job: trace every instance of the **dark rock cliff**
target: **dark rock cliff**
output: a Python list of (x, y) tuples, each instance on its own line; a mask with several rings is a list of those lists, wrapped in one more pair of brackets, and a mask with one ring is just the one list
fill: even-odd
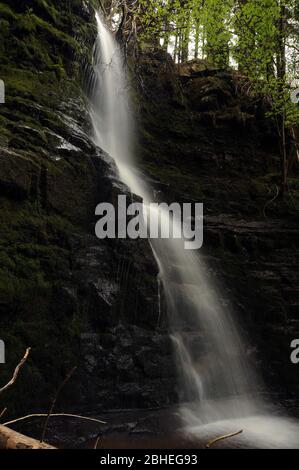
[(174, 370), (171, 347), (166, 331), (158, 327), (158, 303), (157, 266), (147, 241), (99, 241), (94, 234), (96, 219), (94, 215), (96, 205), (102, 201), (115, 202), (118, 194), (128, 192), (119, 181), (111, 158), (93, 145), (86, 100), (82, 91), (82, 70), (90, 61), (95, 32), (93, 8), (85, 1), (37, 1), (23, 2), (0, 2), (1, 42), (1, 57), (0, 76), (6, 84), (6, 103), (0, 107), (0, 224), (0, 337), (5, 341), (7, 364), (0, 367), (3, 384), (28, 346), (32, 347), (31, 357), (16, 385), (3, 398), (3, 403), (8, 405), (10, 413), (47, 408), (55, 390), (72, 367), (77, 364), (77, 370), (61, 397), (60, 409), (104, 408), (142, 406), (156, 406), (167, 403), (174, 397)]
[[(208, 266), (208, 275), (220, 286), (219, 294), (225, 304), (229, 304), (242, 330), (248, 356), (273, 391), (282, 391), (297, 396), (299, 384), (298, 367), (290, 362), (290, 340), (299, 337), (298, 309), (299, 305), (298, 276), (298, 187), (298, 164), (293, 166), (289, 176), (289, 192), (283, 201), (276, 197), (280, 175), (280, 154), (276, 128), (269, 117), (269, 106), (263, 97), (254, 95), (250, 92), (251, 84), (232, 71), (221, 70), (203, 61), (195, 61), (176, 67), (168, 55), (161, 51), (150, 50), (140, 56), (137, 67), (133, 67), (136, 78), (136, 108), (139, 114), (139, 154), (140, 164), (156, 190), (157, 197), (162, 200), (185, 202), (203, 202), (205, 219), (204, 232), (204, 245), (200, 253)], [(296, 151), (290, 140), (288, 151), (290, 155)]]

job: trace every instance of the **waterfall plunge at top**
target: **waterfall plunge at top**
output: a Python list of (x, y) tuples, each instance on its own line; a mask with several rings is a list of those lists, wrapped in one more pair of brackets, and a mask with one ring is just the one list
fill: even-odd
[(132, 166), (132, 132), (133, 122), (130, 111), (126, 76), (124, 72), (124, 67), (122, 54), (111, 33), (107, 30), (98, 13), (96, 17), (98, 28), (98, 36), (94, 50), (94, 58), (95, 86), (92, 92), (92, 99), (91, 114), (94, 131), (94, 135), (96, 144), (112, 156), (118, 168), (120, 174), (120, 178), (134, 193), (139, 194), (145, 192), (137, 178), (134, 174)]
[[(274, 446), (284, 443), (298, 445), (298, 439), (294, 440), (292, 425), (285, 420), (279, 419), (279, 426), (284, 425), (285, 442), (280, 436), (271, 441), (264, 436), (275, 429), (276, 423), (271, 418), (253, 416), (262, 410), (262, 405), (251, 397), (250, 390), (258, 388), (255, 376), (247, 365), (239, 334), (229, 312), (221, 303), (220, 297), (208, 276), (208, 268), (197, 254), (184, 249), (183, 240), (171, 239), (151, 239), (150, 243), (160, 268), (160, 276), (167, 305), (169, 323), (177, 359), (178, 370), (181, 380), (182, 399), (187, 403), (182, 410), (187, 426), (200, 427), (200, 432), (209, 434), (209, 424), (217, 423), (218, 429), (225, 431), (241, 426), (247, 427), (249, 434), (247, 439)], [(121, 180), (135, 193), (143, 198), (146, 208), (150, 202), (150, 196), (145, 183), (138, 178), (134, 170), (131, 145), (133, 122), (130, 111), (126, 77), (121, 50), (97, 13), (98, 36), (94, 52), (94, 72), (96, 76), (95, 85), (91, 95), (91, 116), (94, 129), (94, 139), (96, 144), (110, 154), (118, 167)], [(160, 210), (160, 224), (168, 224), (169, 212)], [(260, 428), (258, 436), (255, 427)]]

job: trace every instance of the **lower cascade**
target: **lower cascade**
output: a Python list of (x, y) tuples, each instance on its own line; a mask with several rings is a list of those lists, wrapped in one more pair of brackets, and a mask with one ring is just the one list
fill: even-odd
[[(167, 306), (168, 320), (176, 356), (181, 394), (181, 411), (186, 433), (192, 433), (203, 438), (241, 431), (234, 442), (241, 442), (244, 447), (262, 447), (299, 448), (299, 427), (295, 421), (283, 416), (280, 410), (255, 395), (260, 388), (259, 379), (248, 363), (244, 349), (242, 339), (229, 308), (223, 304), (219, 290), (210, 279), (208, 267), (199, 252), (185, 250), (183, 239), (150, 239), (151, 246), (159, 267), (159, 281), (163, 286), (163, 293)], [(130, 108), (128, 88), (122, 52), (112, 34), (105, 25), (100, 14), (96, 14), (98, 35), (94, 49), (94, 59), (93, 70), (95, 77), (90, 95), (90, 111), (93, 127), (95, 144), (111, 155), (117, 166), (121, 180), (129, 187), (130, 191), (143, 199), (145, 215), (152, 201), (151, 190), (138, 174), (134, 165), (133, 133), (134, 129), (134, 121)], [(161, 226), (169, 224), (169, 213), (160, 209), (160, 220)], [(177, 220), (175, 224), (182, 223)]]

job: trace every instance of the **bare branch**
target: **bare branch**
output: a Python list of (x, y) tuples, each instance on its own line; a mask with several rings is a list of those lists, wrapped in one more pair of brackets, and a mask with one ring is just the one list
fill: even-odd
[[(75, 418), (79, 419), (86, 420), (102, 424), (107, 424), (107, 423), (98, 419), (79, 415), (66, 413), (55, 413), (50, 415), (52, 416), (50, 417), (62, 417)], [(40, 413), (38, 414), (32, 414), (28, 415), (3, 423), (3, 426), (8, 426), (12, 424), (32, 418), (37, 417), (47, 417), (49, 413)]]
[(100, 6), (105, 16), (106, 14), (107, 16), (107, 13), (104, 5), (102, 1), (103, 0), (99, 0)]
[(101, 437), (101, 434), (99, 434), (96, 440), (95, 444), (94, 449), (98, 449), (98, 445)]
[(48, 413), (44, 424), (41, 438), (41, 442), (45, 441), (44, 440), (48, 424), (49, 419), (52, 413), (56, 403), (58, 397), (60, 393), (71, 377), (77, 368), (77, 366), (75, 366), (69, 372), (58, 388), (53, 399)]
[(0, 394), (2, 393), (9, 388), (15, 383), (21, 368), (22, 368), (26, 361), (30, 353), (31, 349), (32, 348), (27, 348), (27, 349), (24, 356), (15, 369), (12, 379), (3, 387), (0, 390)]
[(6, 412), (7, 410), (7, 408), (5, 407), (0, 414), (0, 420)]
[(208, 442), (205, 447), (208, 448), (209, 448), (216, 443), (222, 440), (238, 435), (242, 433), (243, 431), (244, 430), (239, 430), (239, 431), (225, 435), (219, 437)]

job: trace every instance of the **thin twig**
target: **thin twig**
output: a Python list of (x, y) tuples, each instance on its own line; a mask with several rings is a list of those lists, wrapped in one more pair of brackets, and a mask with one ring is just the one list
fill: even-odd
[(105, 16), (106, 14), (107, 16), (107, 13), (103, 3), (102, 0), (99, 0), (100, 6)]
[(243, 431), (244, 430), (239, 430), (239, 431), (225, 435), (219, 437), (208, 442), (205, 447), (208, 448), (209, 448), (216, 443), (222, 440), (238, 435), (242, 433)]
[(54, 409), (57, 400), (60, 393), (71, 377), (77, 368), (77, 366), (74, 366), (68, 373), (58, 388), (52, 401), (51, 404), (49, 411), (45, 420), (42, 432), (41, 441), (42, 442), (44, 442), (46, 432), (48, 424), (49, 419)]
[(275, 185), (276, 189), (276, 193), (275, 196), (266, 202), (263, 208), (263, 215), (266, 220), (267, 220), (266, 209), (270, 204), (271, 204), (278, 198), (279, 194), (279, 189), (277, 185)]
[[(50, 417), (63, 417), (76, 418), (90, 421), (102, 424), (107, 424), (107, 423), (98, 419), (79, 415), (66, 413), (55, 413), (50, 415), (52, 416)], [(49, 413), (40, 413), (38, 414), (32, 414), (28, 415), (3, 423), (3, 426), (8, 426), (12, 424), (32, 418), (37, 417), (47, 417)]]
[(99, 433), (96, 440), (95, 444), (94, 449), (98, 449), (98, 445), (101, 437), (101, 434)]
[(21, 368), (22, 368), (26, 361), (30, 353), (31, 349), (30, 347), (28, 348), (27, 348), (24, 356), (19, 363), (15, 369), (12, 379), (7, 383), (4, 387), (0, 388), (0, 394), (2, 393), (10, 387), (15, 383)]
[(5, 407), (0, 414), (0, 420), (6, 412), (7, 410), (7, 408)]

